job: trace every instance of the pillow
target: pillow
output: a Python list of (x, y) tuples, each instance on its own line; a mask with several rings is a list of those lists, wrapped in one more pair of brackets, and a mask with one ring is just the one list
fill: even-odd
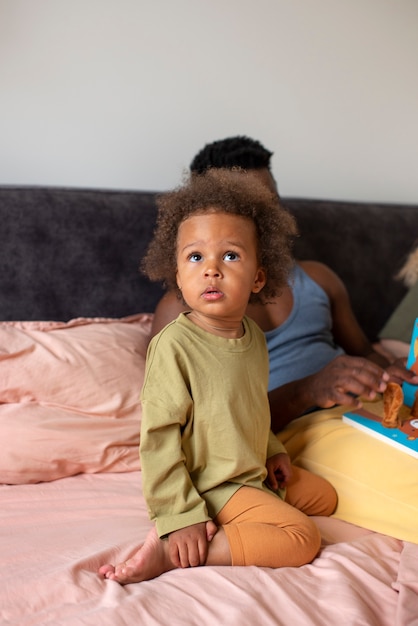
[(11, 484), (32, 483), (53, 480), (81, 473), (114, 472), (134, 471), (140, 469), (138, 450), (141, 414), (139, 397), (144, 375), (145, 359), (152, 319), (151, 315), (142, 314), (121, 319), (79, 318), (66, 323), (56, 322), (0, 322), (0, 482)]
[[(347, 522), (404, 540), (418, 543), (418, 491), (417, 487), (418, 459), (342, 422), (343, 406), (330, 409), (320, 410), (297, 419), (278, 435), (295, 464), (322, 476), (330, 481), (337, 490), (338, 504), (334, 517)], [(372, 402), (364, 402), (364, 407), (374, 412), (381, 412), (383, 408), (374, 407)], [(382, 404), (380, 397), (376, 402)]]

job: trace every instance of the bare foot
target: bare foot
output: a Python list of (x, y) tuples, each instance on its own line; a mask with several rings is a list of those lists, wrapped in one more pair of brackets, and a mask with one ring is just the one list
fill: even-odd
[(149, 532), (144, 543), (134, 555), (125, 562), (114, 566), (110, 564), (103, 565), (99, 570), (99, 574), (110, 580), (118, 581), (121, 584), (125, 584), (145, 581), (156, 577), (167, 571), (174, 569), (174, 566), (168, 556), (167, 548), (169, 542), (165, 542), (158, 537), (155, 526)]

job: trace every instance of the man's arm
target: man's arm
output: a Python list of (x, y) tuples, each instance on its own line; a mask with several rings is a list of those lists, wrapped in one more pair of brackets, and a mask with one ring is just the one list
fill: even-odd
[(324, 290), (328, 297), (330, 302), (330, 310), (332, 318), (332, 332), (336, 344), (342, 347), (346, 354), (354, 356), (361, 356), (367, 358), (370, 354), (374, 352), (373, 347), (360, 326), (353, 312), (348, 292), (343, 282), (336, 273), (327, 266), (322, 263), (314, 261), (303, 261), (298, 263), (310, 277), (313, 280)]
[(359, 408), (361, 404), (359, 395), (372, 400), (378, 392), (383, 392), (389, 379), (389, 374), (377, 365), (364, 358), (344, 355), (337, 357), (317, 373), (298, 380), (287, 383), (269, 392), (272, 429), (274, 433), (281, 430), (291, 421), (312, 408), (329, 408), (335, 405), (345, 405), (352, 408)]
[(418, 379), (413, 380), (411, 374), (405, 367), (406, 361), (399, 359), (392, 363), (382, 354), (376, 351), (361, 328), (353, 312), (348, 292), (343, 282), (333, 270), (321, 263), (313, 261), (304, 261), (299, 263), (308, 275), (323, 288), (329, 298), (332, 318), (332, 331), (336, 343), (343, 348), (347, 355), (358, 357), (363, 357), (385, 369), (389, 374), (393, 382), (401, 383), (407, 381), (416, 384)]

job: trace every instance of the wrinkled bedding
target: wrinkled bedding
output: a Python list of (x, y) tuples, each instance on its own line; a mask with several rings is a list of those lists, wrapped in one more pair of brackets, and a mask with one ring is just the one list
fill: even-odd
[(294, 463), (328, 478), (338, 490), (339, 504), (332, 519), (315, 518), (322, 532), (323, 548), (314, 562), (301, 568), (205, 567), (168, 572), (155, 580), (124, 586), (97, 576), (99, 565), (127, 558), (144, 540), (150, 525), (141, 489), (140, 459), (138, 452), (141, 416), (140, 395), (151, 316), (141, 314), (120, 319), (80, 318), (67, 322), (6, 322), (0, 324), (0, 421), (1, 443), (0, 466), (0, 626), (50, 626), (200, 625), (294, 625), (334, 626), (343, 620), (347, 626), (418, 626), (418, 491), (416, 487), (417, 460), (342, 423), (342, 407), (315, 412), (293, 421), (280, 435)]
[(129, 624), (156, 625), (212, 625), (216, 624), (245, 625), (302, 625), (334, 626), (343, 620), (346, 625), (407, 626), (418, 624), (418, 546), (335, 519), (317, 519), (323, 539), (323, 548), (313, 563), (299, 568), (272, 569), (252, 567), (205, 567), (169, 572), (154, 580), (122, 587), (116, 582), (101, 579), (96, 573), (100, 564), (126, 558), (144, 539), (150, 525), (141, 491), (141, 471), (121, 473), (82, 474), (41, 484), (1, 485), (0, 536), (0, 624), (21, 626), (60, 625), (120, 626)]

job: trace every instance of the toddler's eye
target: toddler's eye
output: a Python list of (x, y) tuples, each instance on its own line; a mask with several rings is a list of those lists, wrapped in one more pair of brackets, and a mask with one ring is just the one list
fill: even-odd
[(224, 256), (224, 260), (229, 261), (235, 261), (239, 259), (239, 255), (237, 253), (230, 251), (231, 252), (227, 252)]
[(202, 255), (198, 253), (194, 253), (190, 255), (189, 256), (189, 260), (192, 262), (198, 262), (202, 259)]

